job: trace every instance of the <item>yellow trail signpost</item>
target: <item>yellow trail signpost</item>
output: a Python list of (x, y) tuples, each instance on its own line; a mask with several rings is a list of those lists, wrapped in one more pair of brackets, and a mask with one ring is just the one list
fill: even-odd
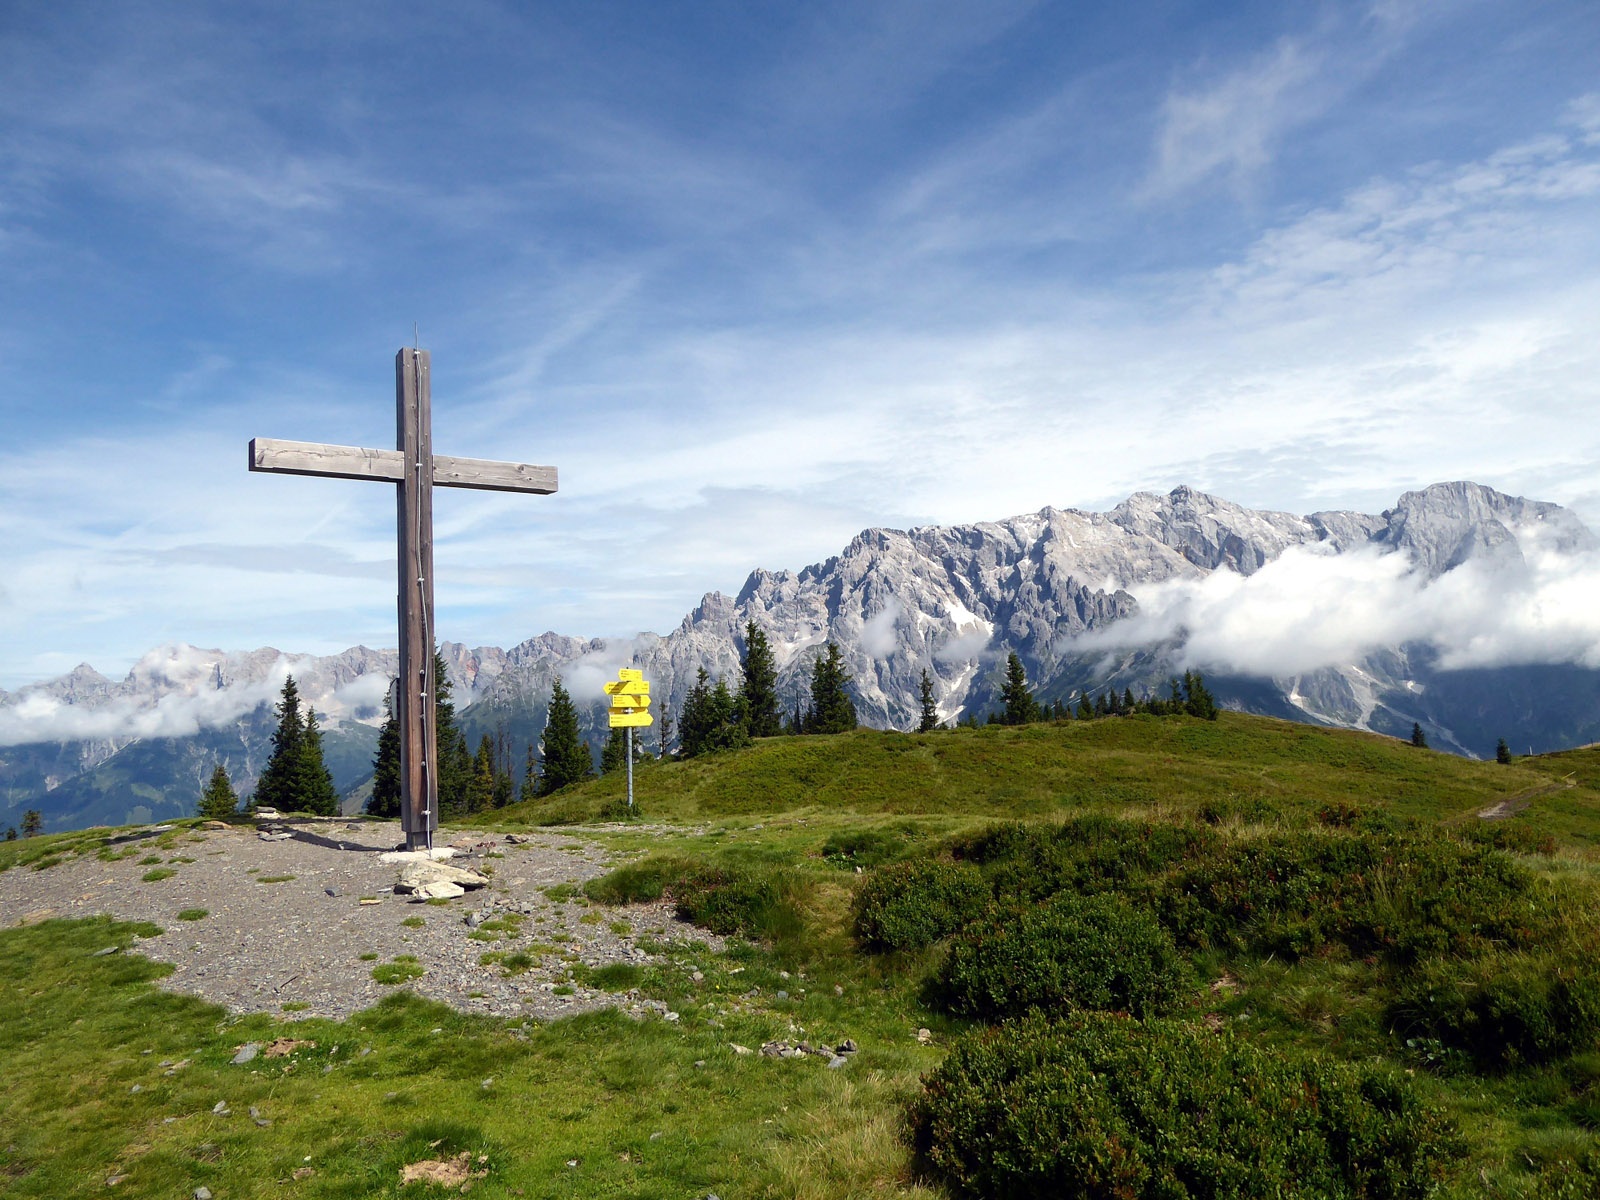
[(649, 711), (650, 699), (650, 684), (637, 669), (620, 669), (618, 680), (604, 685), (604, 690), (612, 698), (608, 716), (609, 728), (626, 728), (627, 749), (627, 796), (630, 813), (634, 805), (633, 766), (634, 754), (633, 729), (653, 726), (653, 717)]

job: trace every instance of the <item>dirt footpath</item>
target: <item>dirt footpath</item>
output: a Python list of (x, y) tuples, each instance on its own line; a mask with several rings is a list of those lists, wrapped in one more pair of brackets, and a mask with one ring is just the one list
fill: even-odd
[[(459, 847), (449, 863), (489, 874), (490, 885), (445, 902), (420, 903), (393, 892), (402, 868), (379, 859), (404, 839), (397, 823), (329, 821), (172, 831), (163, 848), (155, 835), (110, 847), (125, 858), (71, 858), (43, 871), (17, 866), (0, 874), (0, 928), (45, 920), (106, 914), (120, 920), (153, 922), (165, 933), (139, 943), (138, 952), (176, 968), (159, 986), (204, 998), (238, 1012), (341, 1018), (372, 1005), (400, 986), (470, 1013), (544, 1019), (612, 1005), (639, 1015), (660, 1004), (585, 988), (569, 981), (571, 967), (653, 961), (639, 941), (705, 942), (720, 949), (720, 939), (675, 919), (669, 904), (593, 907), (566, 891), (610, 869), (609, 854), (593, 842), (566, 833), (478, 834), (439, 843)], [(372, 970), (400, 956), (413, 956), (422, 976), (389, 986), (375, 981)], [(510, 966), (481, 962), (485, 954), (520, 955)], [(196, 921), (178, 918), (195, 909), (207, 913)], [(167, 871), (168, 877), (146, 881), (145, 875)]]

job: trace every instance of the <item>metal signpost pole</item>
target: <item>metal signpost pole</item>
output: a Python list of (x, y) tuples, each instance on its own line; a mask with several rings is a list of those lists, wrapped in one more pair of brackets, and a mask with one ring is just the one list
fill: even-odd
[(633, 768), (633, 727), (628, 727), (626, 731), (628, 760), (627, 765), (627, 796), (629, 812), (632, 812), (634, 803)]

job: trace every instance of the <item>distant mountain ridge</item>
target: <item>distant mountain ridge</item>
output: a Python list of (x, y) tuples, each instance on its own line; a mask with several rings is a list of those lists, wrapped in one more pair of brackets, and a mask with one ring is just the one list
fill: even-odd
[[(600, 686), (624, 665), (641, 668), (674, 713), (701, 667), (736, 684), (744, 624), (751, 619), (767, 631), (778, 660), (780, 692), (789, 708), (801, 702), (813, 652), (831, 638), (845, 650), (863, 724), (880, 727), (914, 726), (920, 673), (928, 670), (943, 719), (986, 713), (997, 702), (1000, 666), (1015, 650), (1041, 698), (1073, 700), (1083, 691), (1154, 689), (1185, 659), (1199, 631), (1178, 625), (1132, 643), (1117, 631), (1144, 630), (1158, 597), (1249, 578), (1296, 555), (1396, 564), (1414, 592), (1446, 577), (1522, 580), (1544, 561), (1588, 561), (1600, 542), (1570, 510), (1459, 481), (1408, 493), (1381, 515), (1336, 511), (1299, 515), (1244, 507), (1187, 487), (1134, 495), (1107, 513), (1051, 508), (1001, 521), (861, 532), (840, 554), (798, 572), (754, 570), (735, 597), (712, 591), (666, 636), (584, 640), (548, 632), (509, 648), (442, 646), (463, 725), (471, 738), (502, 729), (518, 752), (541, 731), (551, 682), (559, 673), (581, 705), (592, 741), (604, 734)], [(111, 682), (88, 667), (0, 698), (0, 825), (37, 806), (52, 827), (173, 814), (195, 798), (212, 763), (221, 760), (247, 789), (265, 760), (272, 698), (290, 670), (325, 721), (337, 784), (354, 790), (368, 772), (382, 695), (395, 669), (395, 653), (357, 647), (335, 656), (295, 656), (268, 649), (232, 654), (180, 646), (152, 652), (122, 681)], [(1555, 748), (1600, 739), (1600, 672), (1577, 661), (1460, 667), (1426, 639), (1411, 639), (1284, 675), (1202, 662), (1222, 703), (1250, 711), (1405, 736), (1420, 723), (1436, 747), (1482, 756), (1504, 735), (1517, 747)], [(28, 729), (61, 730), (28, 742)]]

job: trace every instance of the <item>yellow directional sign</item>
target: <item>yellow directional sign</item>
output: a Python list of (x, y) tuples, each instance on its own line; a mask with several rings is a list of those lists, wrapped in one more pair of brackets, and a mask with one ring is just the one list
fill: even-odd
[(619, 670), (619, 680), (604, 684), (604, 690), (611, 698), (608, 720), (610, 727), (648, 727), (654, 724), (648, 710), (650, 703), (650, 683), (644, 679), (641, 671), (634, 669)]

